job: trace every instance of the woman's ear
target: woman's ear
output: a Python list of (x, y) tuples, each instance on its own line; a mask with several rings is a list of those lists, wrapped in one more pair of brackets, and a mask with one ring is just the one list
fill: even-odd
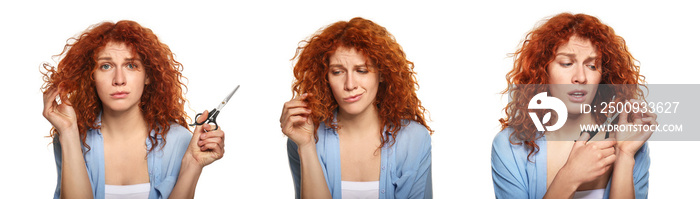
[(150, 84), (151, 82), (150, 83), (150, 78), (146, 77), (145, 84), (146, 85)]

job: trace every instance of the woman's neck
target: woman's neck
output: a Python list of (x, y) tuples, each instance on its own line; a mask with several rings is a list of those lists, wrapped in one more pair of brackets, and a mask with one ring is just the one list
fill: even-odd
[(116, 111), (108, 109), (104, 109), (102, 114), (101, 125), (101, 130), (105, 136), (126, 138), (141, 137), (149, 136), (143, 132), (147, 132), (147, 124), (143, 115), (138, 107), (134, 107), (125, 111)]
[(549, 138), (546, 140), (559, 141), (572, 141), (580, 137), (581, 129), (581, 125), (594, 124), (595, 122), (591, 114), (573, 114), (569, 113), (566, 123), (559, 129), (555, 131), (549, 131), (544, 134)]
[(337, 116), (338, 125), (340, 125), (343, 133), (350, 134), (358, 136), (364, 136), (366, 135), (375, 136), (377, 132), (382, 130), (381, 123), (379, 116), (378, 109), (374, 106), (370, 106), (364, 111), (358, 114), (352, 115), (346, 113), (340, 109)]

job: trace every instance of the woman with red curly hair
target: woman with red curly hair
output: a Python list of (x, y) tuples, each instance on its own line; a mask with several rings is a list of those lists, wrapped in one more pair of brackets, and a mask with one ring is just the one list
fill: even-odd
[[(653, 132), (628, 130), (603, 133), (582, 131), (580, 126), (602, 124), (612, 115), (602, 114), (599, 106), (593, 114), (582, 114), (579, 107), (607, 102), (634, 103), (644, 100), (642, 89), (645, 78), (639, 74), (639, 67), (628, 50), (623, 38), (615, 34), (613, 29), (591, 15), (562, 13), (553, 17), (528, 34), (522, 45), (514, 54), (514, 67), (506, 76), (509, 87), (504, 92), (512, 99), (505, 108), (506, 117), (501, 119), (502, 131), (495, 137), (492, 147), (492, 174), (496, 198), (646, 198), (648, 187), (649, 154), (646, 142)], [(630, 114), (623, 112), (611, 123), (619, 125), (656, 125), (656, 115), (652, 113), (640, 113)], [(548, 98), (560, 99), (562, 111), (553, 116), (543, 110), (530, 111), (539, 104), (544, 105)], [(561, 118), (563, 125), (556, 126), (559, 121), (543, 130), (542, 123), (536, 123), (544, 115), (544, 125)]]
[(401, 47), (384, 27), (362, 18), (354, 18), (349, 21), (336, 22), (319, 32), (299, 47), (295, 56), (298, 60), (293, 70), (296, 80), (293, 85), (294, 98), (284, 104), (280, 120), (282, 131), (288, 138), (288, 156), (297, 198), (432, 198), (431, 167), (431, 130), (426, 124), (424, 115), (425, 110), (416, 94), (417, 84), (412, 62), (408, 61)]
[(116, 23), (107, 22), (96, 24), (75, 38), (70, 39), (60, 56), (57, 68), (44, 64), (44, 116), (53, 126), (52, 133), (58, 177), (54, 198), (193, 198), (196, 184), (203, 167), (223, 157), (224, 131), (213, 129), (210, 125), (196, 126), (193, 136), (186, 125), (187, 116), (184, 110), (185, 102), (181, 70), (183, 65), (176, 61), (168, 46), (162, 43), (152, 31), (132, 21), (120, 21)]

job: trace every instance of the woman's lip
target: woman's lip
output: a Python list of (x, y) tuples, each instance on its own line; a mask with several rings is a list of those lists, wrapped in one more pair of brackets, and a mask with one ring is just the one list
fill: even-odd
[(355, 102), (360, 100), (363, 94), (359, 94), (357, 95), (356, 95), (342, 99), (346, 102), (349, 103)]
[[(584, 90), (575, 90), (567, 93), (568, 95), (569, 101), (576, 103), (583, 103), (585, 100), (588, 92)], [(581, 94), (580, 96), (574, 95), (578, 93)]]
[(589, 92), (585, 90), (574, 90), (567, 93), (567, 94), (571, 95), (575, 93), (583, 93), (581, 94), (585, 95)]
[(126, 98), (128, 96), (129, 92), (116, 92), (109, 95), (113, 98), (119, 99)]

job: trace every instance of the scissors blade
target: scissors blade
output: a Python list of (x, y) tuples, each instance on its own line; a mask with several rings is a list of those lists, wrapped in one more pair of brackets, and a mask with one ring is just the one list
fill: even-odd
[(605, 123), (603, 124), (606, 126), (611, 125), (614, 119), (615, 120), (617, 118), (620, 113), (621, 112), (619, 112), (615, 113), (612, 117), (609, 117), (607, 118)]
[(240, 86), (241, 85), (237, 85), (237, 87), (222, 101), (216, 109), (218, 111), (220, 111), (227, 103), (232, 97), (238, 89)]

